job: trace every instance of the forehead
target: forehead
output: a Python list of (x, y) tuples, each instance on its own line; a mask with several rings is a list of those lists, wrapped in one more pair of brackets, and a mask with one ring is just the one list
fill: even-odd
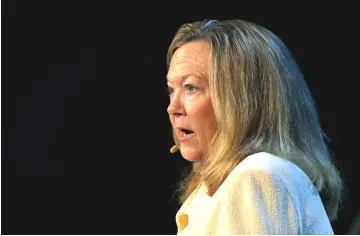
[(167, 77), (169, 79), (180, 76), (183, 76), (184, 74), (191, 73), (197, 74), (201, 76), (206, 76), (208, 72), (208, 67), (210, 51), (210, 48), (208, 44), (204, 42), (191, 42), (185, 44), (176, 50), (171, 59), (168, 73)]

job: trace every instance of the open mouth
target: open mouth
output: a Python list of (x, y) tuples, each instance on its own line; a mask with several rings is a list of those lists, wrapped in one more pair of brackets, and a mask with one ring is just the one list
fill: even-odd
[(195, 133), (191, 130), (187, 129), (180, 129), (180, 130), (183, 134), (188, 135), (194, 134)]
[(187, 142), (189, 140), (195, 135), (194, 131), (188, 129), (180, 128), (179, 131), (180, 131), (179, 134), (178, 139), (179, 137), (179, 141), (183, 143), (183, 142)]
[(195, 132), (194, 131), (187, 128), (177, 126), (176, 129), (177, 127), (177, 134), (179, 141), (183, 143), (188, 141), (192, 139), (195, 135)]

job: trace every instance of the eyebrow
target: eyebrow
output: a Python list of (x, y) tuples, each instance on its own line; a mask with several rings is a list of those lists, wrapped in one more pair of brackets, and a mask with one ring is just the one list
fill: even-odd
[[(191, 76), (195, 77), (199, 79), (202, 79), (199, 75), (191, 73), (186, 75), (185, 75), (181, 77), (181, 83), (185, 83), (184, 82), (187, 78)], [(169, 82), (170, 82), (167, 76), (166, 78), (168, 83)]]

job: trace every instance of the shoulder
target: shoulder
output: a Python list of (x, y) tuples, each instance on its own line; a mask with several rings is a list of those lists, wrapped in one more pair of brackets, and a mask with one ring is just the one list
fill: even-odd
[[(273, 155), (269, 153), (261, 152), (249, 156), (236, 166), (223, 183), (215, 194), (214, 198), (220, 207), (219, 208), (223, 218), (226, 218), (234, 232), (260, 232), (260, 234), (297, 234), (300, 232), (309, 232), (306, 230), (326, 230), (326, 232), (331, 232), (331, 227), (326, 217), (326, 213), (318, 194), (312, 182), (305, 173), (296, 165), (287, 159)], [(237, 228), (239, 219), (242, 220), (241, 229)], [(322, 219), (319, 224), (319, 219)]]
[(256, 184), (262, 187), (278, 186), (277, 190), (283, 190), (293, 195), (302, 191), (307, 193), (314, 190), (312, 182), (304, 172), (300, 168), (290, 161), (266, 152), (258, 152), (260, 153), (252, 154), (239, 163), (229, 175), (224, 184), (230, 186), (241, 184)]
[[(299, 195), (297, 189), (293, 190), (286, 180), (285, 176), (289, 169), (289, 173), (295, 170), (300, 173), (302, 172), (297, 169), (295, 165), (286, 160), (267, 153), (258, 153), (249, 156), (234, 168), (217, 192), (216, 199), (221, 207), (222, 217), (227, 216), (231, 227), (234, 232), (254, 232), (262, 234), (297, 234), (301, 228), (301, 207), (299, 199), (304, 197)], [(236, 221), (242, 219), (241, 229), (237, 226)]]
[(247, 157), (235, 167), (236, 168), (232, 171), (235, 173), (239, 173), (250, 170), (262, 170), (262, 171), (275, 174), (279, 172), (286, 172), (286, 170), (290, 170), (293, 172), (297, 172), (295, 173), (300, 174), (303, 172), (296, 165), (289, 161), (284, 158), (265, 152), (260, 152), (251, 155)]

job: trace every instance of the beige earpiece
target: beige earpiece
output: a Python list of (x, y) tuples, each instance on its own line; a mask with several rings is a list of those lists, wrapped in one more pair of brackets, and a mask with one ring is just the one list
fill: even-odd
[(177, 145), (175, 145), (171, 147), (170, 152), (173, 153), (177, 152), (179, 149)]

